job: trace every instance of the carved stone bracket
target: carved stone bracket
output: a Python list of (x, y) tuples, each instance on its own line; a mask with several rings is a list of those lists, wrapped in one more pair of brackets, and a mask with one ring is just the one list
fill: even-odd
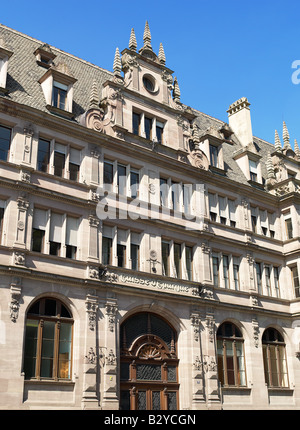
[(197, 343), (199, 341), (200, 333), (200, 326), (201, 318), (199, 314), (194, 312), (190, 315), (191, 324), (193, 328), (194, 338), (194, 339)]
[(106, 314), (108, 318), (108, 326), (110, 331), (114, 333), (115, 321), (118, 308), (116, 303), (107, 303), (105, 304)]
[(10, 310), (10, 317), (12, 322), (16, 322), (18, 318), (20, 305), (20, 301), (22, 290), (21, 282), (20, 278), (14, 278), (12, 284), (11, 282), (10, 291), (11, 295)]
[(92, 294), (87, 294), (86, 303), (85, 301), (86, 306), (86, 309), (88, 317), (88, 322), (90, 330), (94, 330), (96, 326), (97, 316), (98, 304), (98, 300), (97, 296), (91, 295)]

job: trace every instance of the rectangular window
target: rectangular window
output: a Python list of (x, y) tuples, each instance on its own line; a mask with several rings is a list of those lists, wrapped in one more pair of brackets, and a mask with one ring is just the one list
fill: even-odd
[(172, 207), (172, 209), (176, 211), (180, 211), (180, 196), (181, 188), (180, 184), (172, 181), (171, 186)]
[(210, 220), (214, 222), (218, 221), (217, 220), (217, 198), (216, 194), (208, 193), (209, 206)]
[(139, 270), (139, 245), (131, 243), (131, 266), (132, 270)]
[(119, 164), (118, 163), (117, 170), (117, 177), (118, 193), (122, 195), (126, 195), (126, 178), (127, 180), (126, 173), (126, 166)]
[(211, 166), (216, 167), (218, 167), (218, 156), (219, 148), (213, 145), (211, 145), (209, 146), (210, 150), (210, 162)]
[(229, 257), (227, 255), (223, 255), (222, 257), (223, 263), (223, 272), (224, 284), (225, 288), (229, 288)]
[(255, 234), (257, 231), (257, 221), (256, 208), (253, 208), (252, 206), (251, 211), (251, 220), (252, 230)]
[(66, 152), (66, 147), (63, 145), (55, 143), (54, 160), (54, 175), (61, 177), (64, 177), (65, 166)]
[(152, 140), (152, 119), (150, 118), (145, 117), (144, 120), (145, 135), (146, 139)]
[(257, 182), (257, 162), (253, 161), (254, 160), (249, 160), (249, 166), (250, 176), (250, 180)]
[(168, 205), (168, 193), (169, 189), (167, 181), (168, 180), (164, 178), (160, 178), (160, 198), (161, 206), (167, 207)]
[(0, 160), (7, 161), (10, 148), (11, 138), (11, 129), (6, 127), (0, 126)]
[(67, 86), (56, 81), (53, 82), (53, 87), (52, 104), (53, 106), (58, 108), (64, 110), (66, 109), (67, 91), (68, 87)]
[(293, 237), (293, 232), (292, 219), (290, 218), (286, 218), (285, 220), (286, 234), (288, 239), (292, 239)]
[(227, 205), (226, 198), (224, 197), (219, 196), (219, 210), (220, 222), (225, 225), (227, 221)]
[(47, 220), (47, 211), (45, 210), (40, 209), (36, 208), (35, 210), (34, 208), (33, 224), (32, 237), (32, 251), (37, 252), (43, 252), (44, 250), (44, 245), (45, 235)]
[(181, 278), (181, 244), (175, 243), (174, 244), (174, 260), (176, 275), (177, 278)]
[(126, 250), (127, 234), (126, 230), (118, 229), (117, 234), (117, 263), (118, 267), (126, 267)]
[(50, 244), (50, 255), (55, 255), (59, 256), (60, 254), (62, 235), (62, 231), (63, 217), (61, 214), (53, 213), (52, 211), (51, 215), (50, 226), (50, 238), (49, 236)]
[(130, 184), (131, 196), (132, 198), (136, 198), (138, 197), (139, 189), (139, 172), (135, 170), (132, 169), (130, 172)]
[(158, 121), (156, 121), (156, 135), (158, 143), (162, 144), (163, 142), (163, 138), (164, 124)]
[(76, 258), (77, 248), (78, 223), (78, 219), (73, 217), (67, 216), (66, 231), (66, 257), (69, 258), (74, 259)]
[(261, 294), (262, 292), (262, 287), (261, 283), (262, 279), (261, 268), (261, 263), (256, 263), (256, 271), (257, 287), (258, 293)]
[(69, 157), (69, 179), (75, 181), (79, 181), (80, 161), (80, 150), (74, 148), (70, 148)]
[(103, 226), (102, 241), (102, 264), (105, 265), (111, 265), (112, 263), (112, 244), (113, 232), (112, 227), (110, 227), (105, 225)]
[(113, 183), (113, 164), (109, 162), (105, 161), (104, 160), (103, 173), (103, 185), (106, 186), (106, 189), (112, 191)]
[(39, 139), (38, 146), (37, 165), (37, 170), (44, 172), (48, 172), (49, 161), (50, 155), (50, 142), (46, 140), (42, 139)]
[(168, 242), (164, 241), (162, 241), (162, 263), (163, 275), (166, 276), (170, 276), (170, 269), (169, 265), (170, 253), (170, 245)]
[(133, 112), (132, 123), (133, 130), (133, 134), (138, 135), (140, 135), (140, 120), (141, 122), (140, 114)]
[(212, 258), (213, 266), (213, 281), (215, 286), (219, 286), (219, 260), (217, 256), (213, 256)]
[(192, 247), (187, 246), (185, 247), (186, 263), (187, 279), (190, 281), (194, 280), (193, 279), (193, 251)]
[(239, 259), (237, 257), (233, 257), (233, 275), (235, 290), (239, 290)]
[(138, 233), (132, 232), (130, 233), (131, 249), (131, 268), (134, 270), (139, 270), (139, 252), (140, 236)]
[(230, 226), (232, 227), (236, 227), (236, 205), (234, 200), (232, 200), (228, 199), (228, 206), (229, 214)]
[(280, 298), (280, 294), (279, 277), (279, 267), (273, 267), (274, 278), (274, 282), (276, 297)]
[(267, 295), (271, 296), (271, 281), (270, 266), (266, 265), (264, 267), (265, 274), (265, 278), (267, 293)]
[(291, 272), (292, 276), (294, 291), (295, 291), (295, 295), (297, 298), (300, 297), (300, 286), (299, 281), (298, 270), (297, 266), (295, 266), (291, 268)]

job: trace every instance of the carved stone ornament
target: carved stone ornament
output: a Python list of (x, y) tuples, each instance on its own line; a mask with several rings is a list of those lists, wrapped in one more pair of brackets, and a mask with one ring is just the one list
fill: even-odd
[(117, 310), (118, 309), (116, 304), (114, 303), (106, 303), (105, 307), (106, 309), (106, 314), (108, 317), (108, 326), (110, 331), (113, 332), (114, 332), (115, 321)]
[(104, 133), (106, 132), (105, 128), (110, 124), (110, 118), (104, 118), (104, 114), (101, 110), (97, 109), (93, 109), (86, 113), (86, 127), (94, 130), (100, 132)]
[(252, 319), (253, 334), (254, 344), (257, 349), (259, 345), (259, 327), (257, 319), (253, 318), (255, 319)]
[(85, 303), (86, 305), (86, 309), (88, 317), (88, 323), (90, 330), (94, 330), (96, 326), (97, 317), (97, 313), (98, 307), (97, 297), (89, 295), (88, 293), (87, 298)]
[(189, 155), (189, 160), (192, 165), (197, 168), (204, 170), (208, 170), (209, 168), (209, 162), (207, 157), (204, 152), (197, 148), (195, 148)]
[(194, 339), (197, 343), (199, 341), (200, 327), (200, 323), (201, 319), (199, 314), (197, 313), (192, 313), (190, 316), (191, 324), (193, 328), (194, 338)]
[(25, 266), (25, 253), (19, 252), (14, 252), (13, 257), (13, 261), (15, 265)]
[(211, 315), (206, 318), (206, 325), (208, 332), (209, 341), (212, 343), (214, 340), (214, 332), (215, 322), (213, 316), (212, 317)]
[(116, 357), (112, 349), (110, 349), (110, 350), (107, 357), (106, 358), (106, 364), (111, 365), (115, 365), (116, 363)]
[(215, 358), (216, 357), (206, 355), (204, 356), (203, 365), (203, 369), (205, 373), (209, 372), (216, 372), (217, 370), (217, 364)]
[(200, 356), (196, 356), (195, 362), (193, 364), (194, 368), (198, 371), (201, 371), (202, 369), (202, 363), (199, 357)]
[(11, 284), (10, 290), (11, 294), (10, 311), (10, 315), (11, 321), (15, 323), (17, 321), (19, 313), (21, 294), (22, 290), (20, 278), (15, 278)]
[(100, 278), (99, 272), (99, 268), (96, 266), (89, 266), (88, 268), (89, 278), (96, 280), (99, 280)]
[(93, 348), (91, 347), (89, 350), (87, 355), (85, 355), (85, 363), (88, 364), (95, 364), (96, 362), (96, 355)]

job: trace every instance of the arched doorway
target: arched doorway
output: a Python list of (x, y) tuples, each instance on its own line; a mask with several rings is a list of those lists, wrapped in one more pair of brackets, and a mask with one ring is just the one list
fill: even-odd
[(121, 337), (120, 342), (121, 352), (120, 363), (120, 409), (129, 410), (178, 410), (178, 360), (176, 350), (176, 332), (164, 319), (152, 313), (143, 312), (134, 315), (127, 319), (121, 326)]

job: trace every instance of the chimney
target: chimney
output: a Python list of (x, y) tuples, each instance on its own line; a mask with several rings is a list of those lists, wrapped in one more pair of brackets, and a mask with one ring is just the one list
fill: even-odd
[(229, 109), (227, 110), (229, 119), (229, 125), (234, 133), (237, 137), (244, 148), (253, 142), (252, 128), (251, 121), (250, 109), (249, 108), (250, 104), (247, 99), (248, 98), (243, 97), (238, 100), (229, 106)]

